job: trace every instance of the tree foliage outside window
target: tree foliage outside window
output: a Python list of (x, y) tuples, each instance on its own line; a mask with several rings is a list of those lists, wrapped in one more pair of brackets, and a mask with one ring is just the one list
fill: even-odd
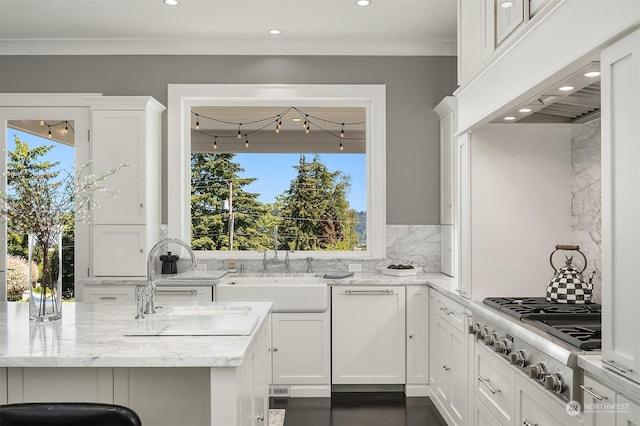
[(321, 157), (316, 154), (310, 162), (301, 154), (296, 170), (297, 175), (273, 203), (263, 203), (258, 200), (259, 194), (245, 191), (244, 187), (256, 180), (240, 176), (245, 170), (237, 163), (233, 161), (235, 153), (193, 153), (191, 159), (191, 203), (192, 247), (197, 250), (229, 250), (229, 241), (233, 237), (233, 250), (274, 250), (273, 230), (278, 229), (278, 249), (297, 250), (351, 251), (359, 248), (359, 238), (356, 229), (359, 217), (355, 210), (349, 208), (347, 197), (350, 189), (350, 179), (338, 171), (330, 171), (321, 161)]

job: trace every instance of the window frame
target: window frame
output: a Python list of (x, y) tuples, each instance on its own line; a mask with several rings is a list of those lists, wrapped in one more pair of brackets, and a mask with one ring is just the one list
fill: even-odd
[[(168, 84), (167, 190), (167, 236), (189, 242), (191, 229), (190, 216), (190, 162), (191, 108), (195, 106), (351, 106), (364, 107), (366, 111), (366, 170), (367, 192), (367, 249), (363, 251), (300, 251), (291, 254), (292, 258), (312, 255), (318, 259), (384, 259), (386, 252), (386, 85), (281, 85), (259, 84)], [(197, 251), (198, 259), (260, 259), (263, 252), (252, 251)]]

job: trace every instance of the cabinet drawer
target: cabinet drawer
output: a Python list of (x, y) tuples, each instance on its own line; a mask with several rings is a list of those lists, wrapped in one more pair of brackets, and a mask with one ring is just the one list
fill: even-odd
[(604, 404), (614, 404), (616, 396), (614, 391), (605, 386), (599, 382), (594, 380), (590, 377), (585, 375), (584, 379), (584, 383), (581, 387), (582, 391), (585, 426), (591, 426), (615, 424), (616, 413), (612, 410), (603, 410), (597, 409)]
[(94, 303), (106, 303), (129, 304), (133, 304), (135, 300), (135, 290), (133, 286), (126, 286), (122, 285), (114, 286), (91, 286), (85, 285), (83, 288), (83, 302)]
[(211, 286), (193, 286), (189, 287), (183, 286), (157, 286), (155, 300), (156, 305), (161, 303), (180, 302), (211, 302), (213, 299), (213, 292)]
[(465, 316), (466, 318), (464, 307), (445, 296), (437, 292), (436, 299), (436, 313), (448, 323), (452, 325), (456, 329), (461, 332), (465, 333)]
[(506, 362), (484, 345), (476, 344), (474, 384), (474, 393), (477, 399), (480, 400), (496, 419), (503, 424), (513, 424), (514, 404), (515, 374), (509, 367)]

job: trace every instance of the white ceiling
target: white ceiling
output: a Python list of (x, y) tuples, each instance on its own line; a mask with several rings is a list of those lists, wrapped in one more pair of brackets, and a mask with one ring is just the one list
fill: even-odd
[[(373, 0), (370, 6), (358, 7), (353, 0), (182, 0), (178, 6), (171, 7), (158, 0), (0, 0), (0, 54), (233, 54), (256, 55), (456, 55), (456, 0)], [(276, 27), (283, 32), (275, 37), (267, 32)]]

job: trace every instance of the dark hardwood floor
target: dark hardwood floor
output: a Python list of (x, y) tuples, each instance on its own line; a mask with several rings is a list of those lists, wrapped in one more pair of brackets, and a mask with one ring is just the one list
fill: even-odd
[(447, 426), (445, 422), (429, 398), (406, 397), (401, 393), (334, 393), (331, 398), (271, 398), (270, 403), (271, 408), (282, 408), (286, 409), (284, 426)]

